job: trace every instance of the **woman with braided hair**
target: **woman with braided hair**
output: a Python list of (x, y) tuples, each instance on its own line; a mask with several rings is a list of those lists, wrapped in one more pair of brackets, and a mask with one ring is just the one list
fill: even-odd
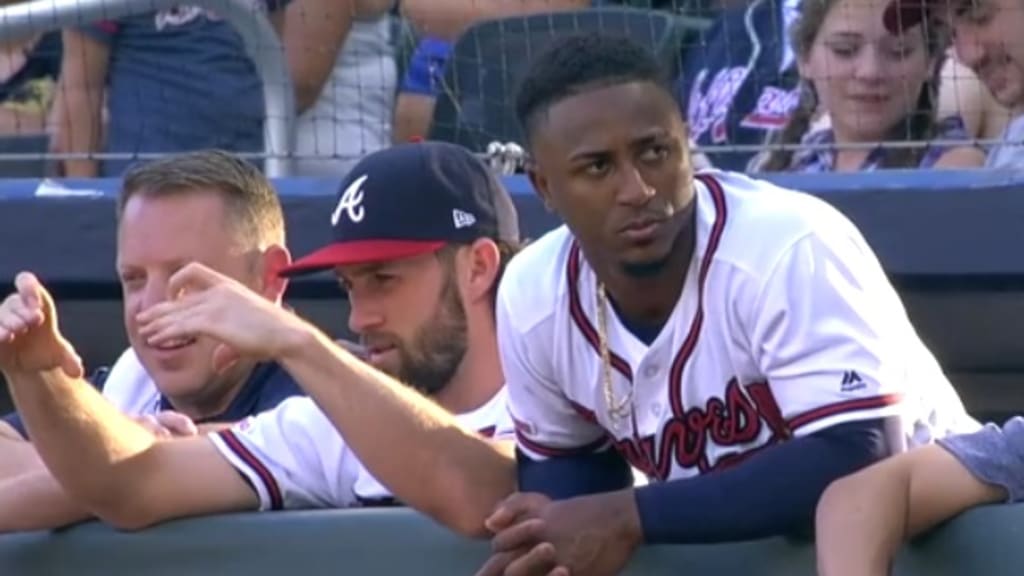
[[(927, 21), (894, 34), (885, 29), (881, 15), (885, 7), (883, 0), (801, 0), (799, 13), (790, 30), (790, 40), (797, 57), (800, 76), (800, 102), (786, 126), (770, 140), (768, 149), (751, 161), (752, 171), (787, 171), (810, 172), (857, 171), (891, 168), (941, 168), (982, 166), (985, 154), (970, 143), (962, 121), (958, 116), (939, 119), (936, 112), (937, 92), (948, 36), (935, 22)], [(827, 115), (831, 124), (826, 127), (811, 126), (816, 115)]]

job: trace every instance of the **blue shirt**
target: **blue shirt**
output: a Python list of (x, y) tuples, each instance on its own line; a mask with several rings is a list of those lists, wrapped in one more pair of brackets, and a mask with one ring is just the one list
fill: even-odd
[[(256, 366), (245, 383), (226, 409), (216, 416), (196, 421), (197, 424), (216, 422), (236, 422), (248, 417), (273, 408), (287, 398), (305, 394), (292, 377), (276, 363), (263, 363)], [(18, 431), (23, 438), (28, 438), (28, 433), (20, 416), (16, 411), (3, 417), (4, 421)], [(89, 379), (97, 388), (101, 388), (106, 375), (106, 370), (100, 370)], [(166, 397), (161, 396), (158, 410), (175, 410)]]
[[(788, 171), (810, 173), (832, 172), (834, 168), (836, 151), (832, 146), (835, 142), (834, 132), (829, 128), (811, 131), (801, 139), (801, 143), (809, 146), (795, 152)], [(955, 144), (934, 144), (929, 146), (922, 155), (917, 168), (932, 168), (945, 153), (958, 146), (970, 146), (970, 137), (961, 118), (957, 116), (950, 116), (937, 123), (934, 140), (944, 142), (955, 142)], [(870, 152), (860, 167), (860, 171), (870, 171), (877, 170), (892, 149), (877, 147)], [(905, 166), (905, 168), (916, 168), (913, 166)]]
[[(265, 112), (261, 81), (254, 65), (247, 55), (241, 38), (233, 26), (214, 13), (192, 6), (184, 6), (95, 24), (84, 29), (85, 33), (109, 46), (107, 89), (109, 120), (106, 136), (105, 153), (135, 153), (178, 152), (206, 148), (219, 148), (234, 152), (258, 152), (263, 150), (263, 121)], [(132, 160), (108, 160), (101, 163), (100, 174), (106, 177), (120, 176)], [(280, 9), (289, 0), (251, 0), (271, 9)]]
[(1009, 502), (1018, 502), (1024, 500), (1024, 419), (1018, 416), (1009, 420), (1001, 427), (989, 423), (982, 429), (975, 433), (951, 436), (936, 441), (948, 451), (979, 481), (1004, 488), (1007, 493)]

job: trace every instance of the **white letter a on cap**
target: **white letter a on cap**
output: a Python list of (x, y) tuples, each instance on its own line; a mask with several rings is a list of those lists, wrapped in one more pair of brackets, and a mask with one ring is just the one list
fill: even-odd
[(368, 177), (368, 175), (363, 175), (352, 182), (346, 189), (341, 196), (335, 209), (331, 217), (332, 226), (336, 226), (343, 211), (347, 212), (349, 218), (352, 222), (357, 223), (363, 219), (365, 214), (364, 208), (362, 204), (364, 193), (361, 187)]

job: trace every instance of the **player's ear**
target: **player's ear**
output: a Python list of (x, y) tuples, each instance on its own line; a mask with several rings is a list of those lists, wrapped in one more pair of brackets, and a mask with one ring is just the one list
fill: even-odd
[(292, 260), (288, 248), (275, 244), (264, 249), (260, 255), (261, 294), (266, 298), (276, 303), (280, 302), (287, 287), (287, 279), (279, 276), (280, 271), (291, 264)]
[(470, 300), (475, 301), (482, 298), (489, 298), (497, 278), (501, 256), (500, 251), (496, 243), (488, 238), (479, 238), (470, 246), (467, 271), (465, 275), (467, 279), (466, 294)]

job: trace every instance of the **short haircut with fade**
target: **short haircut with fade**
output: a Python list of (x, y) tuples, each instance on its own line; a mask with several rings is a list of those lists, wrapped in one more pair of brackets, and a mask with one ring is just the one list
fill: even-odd
[(521, 127), (529, 143), (538, 117), (553, 105), (564, 99), (586, 91), (629, 82), (648, 82), (661, 87), (671, 96), (668, 75), (652, 52), (639, 43), (624, 36), (611, 35), (594, 32), (571, 35), (554, 40), (534, 58), (519, 85), (515, 103), (515, 111)]
[(273, 244), (285, 245), (285, 231), (283, 211), (277, 193), (267, 179), (255, 166), (232, 154), (219, 150), (202, 150), (172, 156), (135, 165), (125, 174), (117, 205), (117, 217), (120, 222), (126, 204), (134, 195), (162, 196), (195, 192), (201, 190), (211, 190), (220, 193), (225, 202), (226, 211), (242, 241), (260, 249)]

